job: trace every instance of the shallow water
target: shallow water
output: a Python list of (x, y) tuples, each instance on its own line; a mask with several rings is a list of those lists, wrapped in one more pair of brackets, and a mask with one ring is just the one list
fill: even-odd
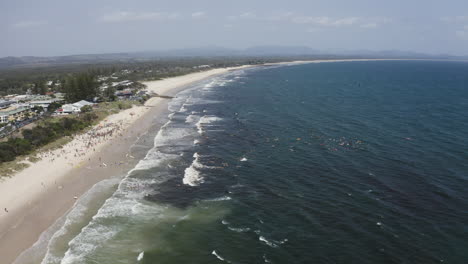
[(234, 72), (202, 82), (179, 94), (171, 103), (169, 120), (155, 137), (154, 146), (137, 166), (119, 185), (115, 192), (92, 216), (81, 218), (78, 231), (69, 232), (59, 245), (52, 245), (44, 263), (353, 263), (464, 263), (468, 257), (467, 175), (468, 123), (468, 64), (452, 62), (346, 62), (258, 68)]

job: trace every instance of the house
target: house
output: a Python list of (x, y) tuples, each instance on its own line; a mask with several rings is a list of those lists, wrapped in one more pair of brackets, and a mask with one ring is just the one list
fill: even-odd
[(128, 89), (124, 90), (115, 92), (115, 95), (120, 98), (127, 98), (132, 96), (133, 95), (133, 91), (131, 89)]
[(73, 106), (78, 107), (81, 109), (81, 107), (89, 105), (92, 106), (95, 104), (84, 100), (82, 100), (78, 102), (72, 104)]
[(0, 100), (0, 109), (4, 109), (10, 107), (10, 105), (14, 103), (15, 102), (11, 101)]
[(55, 102), (62, 101), (57, 99), (52, 99), (50, 100), (43, 100), (33, 101), (29, 102), (29, 105), (32, 109), (35, 106), (39, 106), (45, 109), (48, 109), (49, 105)]
[(9, 108), (1, 110), (0, 111), (0, 123), (5, 123), (22, 121), (30, 117), (35, 115), (35, 113), (30, 111), (30, 107), (9, 107)]
[(92, 106), (95, 104), (84, 100), (81, 100), (81, 101), (71, 104), (66, 104), (61, 107), (55, 111), (56, 114), (61, 115), (65, 115), (79, 113), (81, 112), (81, 108), (84, 106), (88, 105)]
[(112, 87), (127, 87), (134, 84), (133, 83), (133, 82), (129, 80), (123, 80), (125, 81), (118, 82), (114, 82), (112, 83)]
[(55, 111), (56, 114), (61, 115), (65, 115), (77, 113), (81, 112), (81, 110), (80, 108), (75, 106), (72, 104), (67, 104), (63, 105)]

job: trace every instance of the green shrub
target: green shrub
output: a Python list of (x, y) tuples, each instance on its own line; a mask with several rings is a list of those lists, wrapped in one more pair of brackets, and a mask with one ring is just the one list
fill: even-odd
[(80, 108), (82, 109), (80, 109), (82, 113), (92, 112), (90, 111), (92, 111), (92, 107), (90, 105), (86, 105), (82, 107)]

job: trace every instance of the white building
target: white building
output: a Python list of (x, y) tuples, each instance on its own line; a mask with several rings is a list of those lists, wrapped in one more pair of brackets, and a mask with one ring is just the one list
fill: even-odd
[(66, 104), (61, 107), (55, 111), (56, 114), (61, 115), (66, 115), (71, 114), (80, 113), (83, 106), (89, 105), (91, 106), (95, 104), (84, 100), (81, 100), (81, 101), (71, 104)]

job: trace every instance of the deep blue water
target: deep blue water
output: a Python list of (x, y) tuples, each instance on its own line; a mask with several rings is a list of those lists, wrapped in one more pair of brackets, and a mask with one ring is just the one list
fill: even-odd
[(71, 241), (63, 263), (371, 263), (468, 263), (468, 63), (449, 62), (383, 61), (379, 62), (341, 62), (258, 68), (235, 72), (200, 84), (178, 95), (170, 107), (173, 112), (168, 123), (155, 139), (155, 147), (128, 177), (83, 231)]

